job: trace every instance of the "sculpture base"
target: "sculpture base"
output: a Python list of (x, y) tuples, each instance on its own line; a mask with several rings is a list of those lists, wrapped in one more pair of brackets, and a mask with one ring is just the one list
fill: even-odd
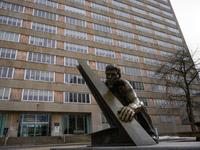
[(117, 128), (107, 128), (109, 129), (102, 130), (91, 134), (91, 146), (100, 146), (98, 147), (105, 146), (135, 146), (135, 144), (127, 134), (121, 130)]

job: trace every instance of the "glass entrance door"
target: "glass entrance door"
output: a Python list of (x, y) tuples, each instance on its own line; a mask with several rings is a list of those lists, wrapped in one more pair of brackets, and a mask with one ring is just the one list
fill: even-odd
[(63, 117), (63, 124), (64, 134), (86, 134), (90, 133), (91, 125), (90, 126), (91, 122), (91, 121), (90, 117), (91, 118), (89, 114), (68, 114), (64, 116)]
[(48, 136), (49, 134), (49, 127), (50, 123), (48, 122), (50, 122), (49, 115), (45, 114), (23, 114), (21, 117), (21, 123), (20, 121), (21, 127), (20, 132), (20, 136)]

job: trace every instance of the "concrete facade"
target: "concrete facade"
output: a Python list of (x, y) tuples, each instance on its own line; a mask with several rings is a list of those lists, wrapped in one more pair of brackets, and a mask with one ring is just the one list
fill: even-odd
[[(114, 64), (122, 69), (122, 78), (139, 83), (143, 90), (135, 88), (138, 96), (144, 99), (149, 113), (155, 126), (160, 134), (174, 134), (181, 131), (190, 131), (189, 125), (182, 124), (180, 107), (179, 103), (166, 101), (166, 94), (161, 91), (152, 90), (154, 85), (163, 85), (162, 81), (148, 75), (150, 71), (156, 71), (158, 67), (154, 63), (150, 64), (144, 62), (146, 58), (159, 61), (162, 65), (167, 59), (161, 52), (174, 53), (178, 47), (187, 47), (170, 3), (168, 0), (156, 1), (158, 0), (150, 1), (141, 0), (137, 3), (130, 0), (119, 1), (105, 0), (100, 1), (94, 0), (70, 0), (66, 1), (62, 0), (53, 1), (53, 5), (51, 1), (44, 3), (39, 0), (8, 0), (0, 2), (0, 16), (21, 19), (21, 26), (16, 26), (1, 22), (0, 27), (1, 32), (20, 34), (19, 41), (11, 41), (2, 36), (0, 40), (0, 48), (17, 50), (16, 57), (12, 59), (8, 59), (4, 57), (1, 50), (0, 67), (7, 67), (14, 68), (13, 78), (0, 77), (0, 87), (10, 89), (8, 98), (0, 100), (0, 114), (4, 120), (1, 124), (1, 136), (2, 136), (4, 128), (8, 128), (8, 134), (13, 137), (22, 136), (23, 131), (28, 133), (23, 136), (29, 136), (29, 130), (33, 130), (35, 137), (37, 132), (41, 132), (48, 129), (48, 135), (55, 136), (63, 135), (65, 131), (62, 127), (73, 125), (74, 129), (74, 134), (82, 134), (81, 128), (79, 131), (79, 124), (80, 118), (84, 128), (84, 132), (88, 133), (100, 130), (105, 126), (101, 112), (94, 98), (90, 95), (90, 102), (78, 102), (76, 96), (73, 96), (73, 102), (65, 102), (65, 92), (74, 93), (78, 92), (83, 93), (91, 93), (85, 84), (69, 83), (65, 83), (65, 74), (80, 75), (76, 67), (64, 65), (66, 58), (70, 58), (87, 60), (91, 68), (97, 73), (100, 78), (105, 78), (104, 71), (97, 68), (98, 62), (109, 64)], [(35, 79), (26, 79), (26, 70), (36, 70), (49, 72), (53, 72), (53, 81), (37, 80), (34, 74), (30, 77)], [(44, 98), (35, 98), (29, 90), (29, 98), (24, 101), (24, 90), (31, 89), (37, 91), (44, 90), (53, 91), (53, 98), (49, 101)], [(30, 61), (28, 58), (31, 52), (54, 56), (55, 60), (52, 64)], [(56, 41), (56, 47), (43, 46), (42, 40), (35, 44), (30, 43), (30, 37), (43, 38)], [(75, 44), (81, 46), (87, 46), (87, 53), (70, 50), (65, 48), (66, 43)], [(41, 114), (47, 114), (48, 121), (41, 120), (32, 122), (29, 120), (26, 122), (21, 121), (29, 114), (35, 115), (35, 119), (39, 118)], [(116, 53), (114, 58), (97, 55), (95, 49), (101, 49)], [(76, 24), (65, 22), (66, 16), (88, 22), (84, 28), (80, 23)], [(100, 36), (108, 39), (112, 39), (112, 45), (94, 41), (95, 36)], [(124, 71), (126, 67), (136, 68), (140, 70), (140, 75), (129, 74)], [(134, 61), (123, 59), (123, 54), (127, 54), (138, 58), (138, 61)], [(93, 18), (94, 13), (105, 17), (109, 17), (108, 21), (100, 20)], [(47, 12), (57, 14), (57, 20), (47, 19)], [(45, 24), (42, 29), (33, 29), (32, 23)], [(49, 33), (49, 30), (42, 30), (48, 26), (56, 27), (56, 33)], [(65, 35), (65, 29), (79, 32), (72, 35)], [(44, 15), (43, 18), (33, 14), (36, 10), (45, 11), (38, 15)], [(23, 8), (23, 12), (18, 12), (12, 9), (19, 6)], [(75, 34), (80, 34), (87, 33), (87, 38), (79, 37)], [(124, 17), (117, 15), (116, 9), (122, 15), (126, 14), (128, 16)], [(94, 24), (102, 25), (98, 29), (94, 30)], [(167, 47), (158, 43), (163, 42), (168, 43)], [(65, 11), (65, 6), (69, 6), (71, 10)], [(132, 38), (128, 37), (128, 33), (132, 33)], [(194, 84), (194, 89), (198, 90), (198, 86)], [(102, 10), (108, 8), (108, 12)], [(42, 127), (38, 130), (38, 125)], [(129, 43), (134, 47), (128, 46)], [(70, 133), (69, 129), (65, 132)], [(152, 14), (158, 18), (152, 17)], [(162, 101), (164, 106), (160, 105)], [(138, 12), (133, 9), (137, 8)], [(178, 38), (179, 41), (173, 40)], [(54, 4), (56, 8), (52, 8)], [(121, 23), (117, 23), (120, 19)], [(119, 30), (123, 32), (119, 34)], [(48, 125), (43, 127), (43, 124)]]

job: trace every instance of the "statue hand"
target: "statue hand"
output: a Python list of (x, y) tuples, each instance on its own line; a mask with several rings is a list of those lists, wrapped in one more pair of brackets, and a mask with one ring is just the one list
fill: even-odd
[(121, 121), (127, 122), (132, 121), (133, 118), (135, 114), (134, 110), (129, 106), (125, 106), (119, 111), (118, 112), (118, 116)]

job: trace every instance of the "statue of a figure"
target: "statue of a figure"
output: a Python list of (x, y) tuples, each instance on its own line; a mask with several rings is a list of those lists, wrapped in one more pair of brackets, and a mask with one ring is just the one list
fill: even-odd
[(146, 131), (154, 140), (154, 141), (158, 143), (158, 136), (152, 124), (152, 122), (150, 116), (148, 115), (146, 110), (143, 104), (144, 103), (140, 101), (130, 83), (126, 80), (121, 79), (121, 76), (120, 69), (111, 65), (108, 65), (106, 68), (106, 83), (105, 81), (106, 86), (110, 89), (114, 96), (116, 96), (124, 106), (118, 113), (118, 116), (121, 121), (128, 122), (135, 118)]

